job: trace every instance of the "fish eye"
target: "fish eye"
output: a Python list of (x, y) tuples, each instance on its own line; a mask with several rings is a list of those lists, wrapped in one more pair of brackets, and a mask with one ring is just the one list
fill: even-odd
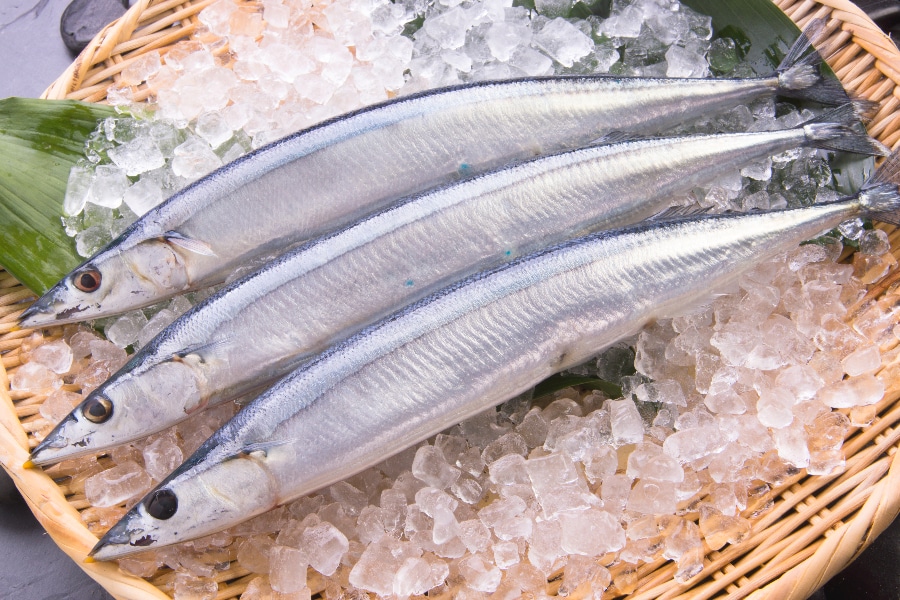
[(100, 396), (96, 396), (88, 399), (82, 407), (82, 413), (85, 418), (94, 423), (102, 423), (106, 421), (112, 416), (113, 408), (112, 402), (107, 398)]
[(145, 501), (145, 507), (148, 513), (153, 517), (160, 520), (166, 520), (170, 518), (177, 512), (178, 502), (175, 493), (168, 489), (162, 489), (155, 492), (150, 498)]
[(95, 269), (89, 269), (74, 273), (72, 281), (76, 288), (84, 292), (91, 292), (95, 291), (100, 287), (101, 281), (101, 273)]

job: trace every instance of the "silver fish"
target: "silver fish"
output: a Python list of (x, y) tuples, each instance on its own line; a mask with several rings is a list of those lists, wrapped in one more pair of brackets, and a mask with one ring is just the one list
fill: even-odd
[(900, 161), (895, 155), (858, 194), (835, 202), (788, 210), (659, 221), (581, 238), (529, 256), (450, 286), (358, 333), (299, 368), (255, 400), (204, 443), (197, 452), (149, 494), (103, 537), (91, 552), (96, 559), (109, 559), (206, 535), (342, 479), (525, 390), (551, 374), (580, 363), (599, 350), (632, 333), (649, 320), (681, 310), (727, 284), (762, 259), (781, 253), (853, 216), (862, 214), (893, 222), (900, 220), (900, 194), (895, 183)]
[(348, 223), (404, 195), (518, 159), (583, 145), (611, 130), (651, 132), (740, 103), (779, 94), (841, 104), (848, 98), (835, 80), (822, 80), (817, 69), (818, 54), (800, 58), (810, 42), (802, 34), (776, 74), (752, 79), (650, 79), (597, 76), (555, 77), (469, 84), (402, 97), (337, 118), (285, 138), (249, 154), (199, 180), (142, 217), (123, 234), (60, 281), (20, 316), (21, 326), (34, 327), (93, 319), (145, 306), (181, 293), (219, 283), (238, 267)]
[(300, 361), (380, 317), (453, 280), (590, 230), (623, 226), (653, 215), (664, 207), (672, 193), (692, 187), (753, 160), (799, 146), (854, 148), (861, 152), (877, 152), (873, 141), (844, 127), (857, 119), (852, 106), (844, 105), (792, 130), (623, 141), (538, 159), (406, 199), (335, 234), (317, 240), (270, 263), (260, 271), (225, 288), (178, 319), (62, 420), (32, 453), (31, 464), (44, 464), (95, 452), (160, 431), (180, 421), (199, 408), (257, 389), (294, 369)]

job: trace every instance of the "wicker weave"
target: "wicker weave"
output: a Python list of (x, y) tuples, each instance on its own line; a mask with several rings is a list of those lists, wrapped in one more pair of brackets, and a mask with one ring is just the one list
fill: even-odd
[[(759, 512), (748, 540), (707, 554), (704, 571), (685, 586), (673, 581), (676, 565), (663, 561), (641, 566), (635, 575), (633, 599), (666, 598), (806, 598), (849, 563), (888, 526), (900, 510), (900, 464), (894, 460), (900, 440), (900, 348), (884, 347), (887, 364), (880, 375), (888, 384), (885, 399), (877, 405), (878, 417), (873, 425), (854, 433), (844, 445), (847, 468), (839, 477), (808, 477), (802, 472), (753, 503), (744, 514)], [(57, 485), (45, 471), (20, 468), (28, 456), (29, 441), (26, 433), (39, 427), (38, 407), (47, 394), (27, 395), (10, 391), (7, 373), (20, 366), (20, 346), (31, 332), (14, 330), (14, 323), (31, 294), (7, 274), (0, 272), (0, 462), (10, 474), (37, 517), (56, 543), (111, 594), (120, 599), (168, 598), (173, 576), (167, 572), (150, 582), (121, 573), (114, 564), (82, 562), (95, 541), (77, 512), (86, 508), (83, 493)], [(776, 4), (800, 26), (817, 16), (827, 18), (827, 37), (822, 50), (846, 88), (879, 104), (879, 110), (869, 126), (870, 133), (889, 146), (900, 146), (900, 119), (896, 118), (900, 99), (900, 54), (894, 44), (854, 5), (843, 0), (776, 0)], [(118, 21), (105, 28), (43, 96), (102, 102), (121, 71), (140, 54), (156, 49), (162, 52), (175, 43), (193, 35), (198, 28), (197, 13), (215, 0), (140, 0)], [(220, 599), (237, 597), (254, 576), (235, 563), (219, 575)], [(896, 291), (886, 284), (866, 298), (870, 302), (896, 303)], [(896, 255), (900, 255), (900, 232), (889, 235)], [(313, 593), (322, 590), (321, 581), (310, 570)], [(150, 92), (137, 87), (134, 98), (142, 101)], [(551, 577), (549, 591), (554, 592), (561, 581)]]

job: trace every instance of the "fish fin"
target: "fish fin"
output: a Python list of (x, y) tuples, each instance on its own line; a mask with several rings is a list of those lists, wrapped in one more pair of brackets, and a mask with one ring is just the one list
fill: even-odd
[(867, 135), (862, 127), (855, 103), (850, 102), (829, 110), (818, 116), (805, 122), (802, 126), (807, 135), (808, 142), (810, 146), (823, 149), (849, 152), (866, 155), (890, 155), (890, 149)]
[[(778, 73), (784, 72), (795, 66), (803, 64), (812, 65), (816, 65), (823, 60), (820, 56), (816, 56), (817, 52), (814, 47), (815, 43), (819, 42), (826, 26), (826, 20), (822, 18), (817, 18), (809, 21), (791, 46), (786, 54), (777, 68)], [(811, 49), (813, 51), (809, 54), (806, 52)]]
[(824, 19), (813, 19), (807, 25), (795, 41), (776, 70), (779, 83), (779, 94), (788, 97), (809, 100), (825, 104), (835, 105), (850, 102), (850, 97), (837, 79), (821, 75), (820, 65), (825, 61), (813, 45), (822, 39), (826, 23)]
[(900, 226), (900, 191), (897, 186), (900, 181), (900, 151), (894, 151), (883, 163), (862, 187), (859, 193), (860, 201), (865, 211), (866, 215), (876, 220)]
[(177, 352), (172, 357), (178, 359), (183, 359), (191, 355), (197, 355), (201, 361), (205, 362), (207, 353), (212, 350), (221, 348), (229, 344), (233, 338), (229, 337), (216, 340), (210, 342), (200, 343), (188, 346)]
[(169, 231), (162, 236), (167, 242), (191, 252), (205, 256), (216, 256), (210, 245), (205, 242), (188, 237), (175, 231)]
[(711, 207), (704, 207), (696, 205), (689, 205), (685, 206), (675, 206), (669, 207), (651, 216), (646, 220), (659, 221), (664, 221), (674, 219), (684, 218), (707, 214), (711, 209)]
[(273, 448), (288, 444), (291, 440), (281, 440), (279, 441), (272, 441), (252, 443), (244, 446), (241, 451), (241, 454), (248, 455), (259, 451), (265, 455)]
[(611, 131), (592, 141), (589, 145), (593, 147), (598, 146), (612, 145), (613, 144), (648, 139), (648, 136), (634, 133), (615, 130), (616, 131)]

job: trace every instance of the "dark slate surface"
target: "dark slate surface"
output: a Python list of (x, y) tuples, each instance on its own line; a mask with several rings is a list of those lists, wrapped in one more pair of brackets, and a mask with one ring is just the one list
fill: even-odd
[(72, 0), (62, 15), (60, 22), (60, 33), (64, 43), (72, 51), (79, 52), (86, 46), (103, 27), (122, 16), (127, 8), (127, 2), (123, 3), (119, 0)]
[[(7, 475), (0, 468), (0, 597), (27, 600), (111, 600), (111, 596), (80, 570), (53, 542), (36, 521)], [(38, 97), (75, 58), (67, 49), (60, 36), (60, 18), (70, 0), (0, 0), (0, 98), (12, 96)], [(842, 600), (846, 598), (874, 600), (895, 600), (900, 597), (900, 520), (898, 520), (852, 565), (815, 594), (814, 600)], [(857, 3), (871, 12), (885, 31), (893, 33), (895, 38), (900, 31), (900, 0), (862, 0)]]

